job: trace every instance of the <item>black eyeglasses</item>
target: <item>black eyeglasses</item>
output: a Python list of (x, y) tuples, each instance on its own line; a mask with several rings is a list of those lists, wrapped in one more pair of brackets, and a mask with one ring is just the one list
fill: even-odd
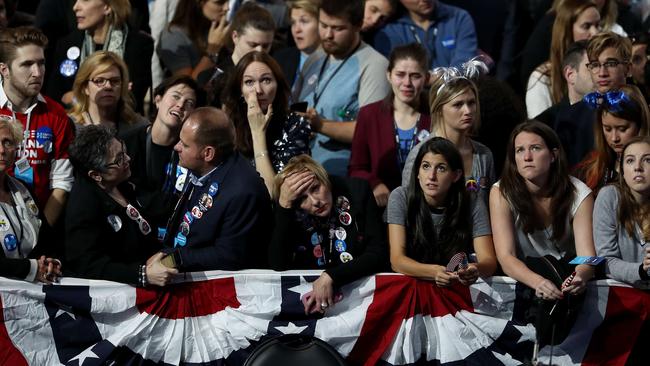
[(625, 61), (613, 60), (609, 60), (605, 62), (601, 64), (601, 63), (597, 61), (593, 61), (586, 64), (586, 67), (593, 73), (597, 73), (600, 71), (601, 67), (603, 67), (609, 70), (610, 69), (614, 68), (622, 64), (627, 64), (627, 62)]
[(97, 78), (90, 79), (91, 82), (96, 85), (96, 86), (101, 88), (106, 86), (108, 82), (112, 86), (120, 86), (122, 82), (122, 80), (120, 77), (110, 78), (97, 77)]
[(104, 165), (105, 168), (120, 167), (122, 167), (126, 160), (127, 155), (126, 148), (124, 142), (121, 142), (122, 148), (122, 150), (116, 154), (115, 160), (112, 162)]

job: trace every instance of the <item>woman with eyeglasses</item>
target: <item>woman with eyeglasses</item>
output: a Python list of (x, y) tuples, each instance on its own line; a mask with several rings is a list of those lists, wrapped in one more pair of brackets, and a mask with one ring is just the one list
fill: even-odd
[(156, 234), (157, 223), (151, 222), (135, 198), (133, 186), (127, 181), (130, 175), (130, 159), (123, 144), (108, 127), (100, 125), (90, 125), (79, 129), (76, 137), (69, 150), (70, 158), (75, 169), (76, 177), (73, 188), (69, 195), (65, 221), (65, 230), (66, 262), (72, 276), (95, 279), (101, 279), (142, 286), (150, 284), (162, 286), (168, 283), (177, 270), (165, 267), (159, 260), (165, 255), (156, 252), (160, 249)]
[[(387, 216), (391, 267), (397, 272), (423, 279), (433, 281), (440, 287), (446, 287), (458, 282), (464, 285), (470, 285), (480, 277), (491, 276), (496, 269), (497, 263), (492, 240), (488, 211), (484, 201), (469, 195), (464, 186), (463, 162), (460, 153), (450, 141), (440, 137), (435, 137), (426, 141), (418, 152), (408, 185), (396, 188), (390, 195), (387, 210)], [(468, 263), (471, 253), (476, 254), (476, 263)]]
[(590, 187), (595, 195), (603, 187), (608, 184), (617, 181), (619, 174), (620, 161), (623, 148), (634, 136), (647, 136), (649, 132), (650, 110), (637, 86), (625, 85), (619, 89), (602, 94), (595, 92), (585, 96), (584, 101), (596, 111), (594, 131), (595, 150), (575, 167), (573, 174)]
[(134, 111), (133, 102), (129, 90), (129, 76), (127, 68), (123, 61), (116, 54), (106, 51), (99, 51), (90, 56), (81, 66), (74, 81), (73, 90), (75, 102), (69, 113), (76, 126), (99, 125), (104, 125), (115, 130), (120, 135), (140, 125), (148, 124), (145, 118)]
[[(455, 145), (462, 157), (466, 190), (478, 194), (487, 203), (489, 189), (496, 178), (492, 154), (489, 148), (470, 137), (479, 129), (480, 119), (479, 96), (477, 87), (469, 77), (456, 75), (477, 75), (481, 66), (468, 63), (460, 70), (452, 68), (440, 68), (432, 84), (429, 94), (429, 108), (431, 116), (431, 131), (428, 138), (432, 138), (436, 136), (448, 139)], [(409, 152), (402, 173), (402, 186), (408, 186), (415, 160), (421, 147), (427, 139), (424, 139)]]
[(47, 88), (47, 95), (58, 101), (62, 101), (66, 105), (72, 105), (74, 96), (71, 91), (78, 72), (84, 62), (94, 53), (98, 51), (105, 51), (112, 52), (124, 62), (132, 78), (130, 88), (126, 82), (128, 88), (133, 94), (135, 110), (144, 111), (144, 99), (147, 92), (151, 87), (151, 59), (154, 49), (153, 39), (148, 35), (130, 27), (128, 23), (132, 7), (129, 0), (77, 0), (71, 10), (76, 18), (77, 28), (65, 37), (58, 40), (53, 60), (54, 70), (48, 70), (49, 77)]
[(23, 138), (23, 128), (20, 122), (6, 116), (0, 116), (0, 241), (2, 241), (2, 250), (0, 250), (0, 276), (10, 277), (49, 284), (56, 281), (61, 275), (61, 262), (57, 259), (51, 257), (54, 248), (50, 246), (49, 228), (27, 188), (18, 180), (7, 174), (7, 170), (13, 167), (16, 157), (16, 151)]
[(133, 100), (129, 91), (129, 73), (123, 60), (112, 52), (104, 51), (97, 51), (82, 64), (76, 77), (72, 89), (74, 96), (75, 102), (69, 114), (76, 126), (99, 125), (104, 125), (115, 130), (121, 135), (138, 126), (149, 123), (146, 119), (133, 110)]

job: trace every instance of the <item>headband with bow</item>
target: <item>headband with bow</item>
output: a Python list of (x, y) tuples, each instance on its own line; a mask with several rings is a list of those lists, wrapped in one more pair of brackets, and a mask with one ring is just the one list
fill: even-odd
[(593, 109), (604, 108), (609, 111), (616, 113), (620, 112), (628, 105), (633, 102), (632, 101), (629, 96), (623, 91), (610, 91), (605, 93), (593, 92), (584, 96), (583, 101)]
[(439, 95), (442, 89), (448, 84), (454, 80), (464, 78), (462, 79), (475, 80), (483, 73), (487, 73), (489, 70), (487, 66), (479, 57), (475, 57), (464, 63), (459, 67), (438, 67), (433, 70), (433, 75), (437, 76), (443, 80), (442, 84), (438, 89), (436, 95)]

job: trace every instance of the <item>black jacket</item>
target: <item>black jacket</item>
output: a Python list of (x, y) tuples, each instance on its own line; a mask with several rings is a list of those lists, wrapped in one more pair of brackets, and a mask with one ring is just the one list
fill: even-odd
[[(65, 220), (65, 232), (66, 260), (64, 267), (66, 276), (107, 280), (131, 284), (138, 284), (139, 267), (160, 248), (156, 239), (158, 223), (151, 221), (136, 201), (132, 186), (127, 183), (118, 187), (130, 204), (134, 206), (149, 223), (151, 231), (147, 236), (142, 233), (137, 222), (127, 216), (126, 209), (118, 204), (96, 184), (85, 177), (77, 176), (73, 187), (68, 198)], [(116, 226), (116, 221), (122, 224)]]
[[(269, 249), (269, 258), (271, 266), (274, 270), (307, 269), (323, 268), (332, 278), (336, 286), (341, 286), (365, 276), (389, 270), (386, 231), (381, 219), (381, 212), (377, 206), (368, 184), (365, 180), (330, 176), (332, 187), (332, 205), (330, 216), (335, 229), (342, 228), (346, 231), (345, 242), (346, 250), (354, 259), (344, 264), (341, 260), (341, 251), (336, 248), (336, 235), (330, 242), (329, 235), (329, 226), (317, 231), (322, 235), (321, 250), (325, 253), (326, 263), (320, 267), (314, 254), (315, 247), (311, 239), (314, 233), (299, 220), (295, 210), (282, 208), (279, 204), (275, 208), (275, 227)], [(348, 226), (340, 222), (336, 203), (339, 196), (349, 198), (351, 222)]]
[[(252, 166), (250, 162), (238, 153), (234, 153), (223, 162), (220, 167), (213, 171), (202, 185), (194, 187), (191, 196), (185, 204), (179, 204), (166, 230), (165, 252), (173, 253), (178, 269), (183, 272), (207, 270), (238, 270), (256, 268), (265, 268), (268, 240), (272, 227), (272, 215), (269, 195), (262, 179)], [(185, 245), (173, 246), (182, 221), (190, 221)], [(208, 206), (200, 205), (210, 196)], [(189, 179), (186, 185), (193, 184)], [(193, 216), (192, 212), (196, 213), (200, 217)]]
[[(129, 75), (129, 79), (132, 84), (132, 91), (136, 105), (136, 109), (139, 113), (143, 113), (144, 99), (145, 95), (150, 88), (152, 83), (151, 76), (151, 59), (153, 52), (153, 40), (149, 35), (137, 30), (129, 29), (124, 54), (124, 60), (128, 68)], [(64, 94), (72, 89), (76, 73), (68, 78), (60, 73), (60, 66), (67, 58), (67, 52), (69, 48), (75, 46), (81, 49), (83, 43), (84, 35), (83, 31), (75, 30), (57, 42), (52, 69), (48, 71), (49, 75), (47, 87), (47, 95), (59, 102)], [(79, 66), (80, 57), (76, 59), (77, 66)]]

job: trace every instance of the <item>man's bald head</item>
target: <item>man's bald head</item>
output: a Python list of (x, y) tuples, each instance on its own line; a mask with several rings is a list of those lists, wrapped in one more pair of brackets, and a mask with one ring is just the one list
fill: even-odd
[(234, 125), (227, 115), (221, 110), (211, 107), (202, 107), (194, 110), (188, 117), (185, 123), (192, 129), (196, 143), (203, 146), (213, 146), (217, 151), (220, 159), (224, 159), (233, 153), (235, 136)]

